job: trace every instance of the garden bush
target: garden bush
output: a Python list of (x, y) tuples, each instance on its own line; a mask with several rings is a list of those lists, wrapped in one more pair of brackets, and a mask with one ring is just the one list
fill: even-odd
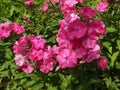
[(120, 34), (120, 0), (0, 0), (0, 53), (0, 90), (89, 90), (119, 90), (120, 88)]

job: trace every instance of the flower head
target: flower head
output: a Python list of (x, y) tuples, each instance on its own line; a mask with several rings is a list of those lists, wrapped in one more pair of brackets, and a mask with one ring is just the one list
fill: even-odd
[(107, 62), (105, 58), (104, 57), (100, 57), (98, 61), (98, 65), (97, 63), (98, 67), (99, 67), (104, 71), (105, 70), (107, 66)]
[(25, 31), (24, 27), (19, 25), (18, 23), (13, 23), (15, 24), (11, 24), (11, 28), (16, 34), (20, 34), (24, 32)]
[(106, 11), (106, 10), (108, 6), (108, 2), (104, 1), (102, 1), (98, 3), (97, 8), (96, 6), (97, 11), (102, 12)]
[(10, 24), (11, 26), (10, 22), (3, 22), (5, 23), (1, 23), (0, 26), (0, 39), (3, 38), (8, 38), (10, 35), (11, 29)]
[(75, 52), (69, 49), (62, 49), (58, 55), (57, 56), (57, 60), (59, 64), (60, 68), (64, 69), (69, 67), (73, 67), (76, 66), (77, 62), (77, 58)]

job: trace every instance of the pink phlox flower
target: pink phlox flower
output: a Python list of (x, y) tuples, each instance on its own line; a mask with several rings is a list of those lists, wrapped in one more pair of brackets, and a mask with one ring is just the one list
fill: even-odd
[[(71, 23), (74, 22), (75, 20), (79, 19), (78, 16), (74, 14), (72, 14), (70, 16), (65, 17), (66, 18), (60, 21), (60, 28), (57, 35), (57, 41), (60, 47), (67, 47), (67, 48), (72, 48), (72, 44), (70, 43), (70, 32), (75, 31), (75, 30), (72, 30), (72, 27), (70, 26)], [(73, 25), (73, 29), (74, 29), (74, 25), (72, 24)], [(69, 27), (71, 27), (69, 31)], [(71, 35), (72, 37), (73, 35)], [(81, 22), (80, 22), (81, 25)], [(84, 27), (84, 24), (83, 27)], [(83, 29), (83, 28), (81, 27)], [(76, 31), (77, 32), (77, 30)], [(79, 23), (78, 23), (79, 24)], [(79, 26), (78, 26), (79, 27)], [(80, 29), (80, 28), (79, 28)], [(71, 31), (70, 31), (71, 30)], [(78, 31), (79, 31), (79, 30)], [(84, 33), (84, 32), (83, 32)], [(71, 34), (72, 34), (72, 33)], [(79, 36), (78, 37), (79, 37)]]
[(30, 74), (28, 73), (32, 73), (32, 72), (34, 69), (35, 68), (31, 65), (27, 63), (26, 63), (22, 66), (18, 66), (18, 68), (24, 71), (24, 72)]
[(13, 52), (16, 54), (20, 54), (24, 56), (28, 54), (32, 46), (31, 41), (30, 43), (29, 37), (25, 36), (22, 36), (18, 41), (17, 40), (13, 46)]
[(63, 15), (68, 16), (73, 13), (76, 14), (77, 14), (76, 8), (75, 7), (71, 7), (65, 3), (64, 2), (60, 2), (60, 4), (62, 12)]
[(96, 12), (94, 12), (96, 11), (89, 7), (80, 7), (79, 9), (81, 13), (81, 14), (84, 18), (89, 20), (89, 19), (94, 17)]
[(27, 56), (17, 55), (16, 55), (14, 59), (16, 63), (18, 66), (18, 68), (22, 70), (27, 73), (31, 73), (34, 69), (34, 67), (29, 64)]
[[(43, 60), (39, 62), (40, 71), (45, 73), (49, 73), (48, 72), (53, 70), (54, 63), (55, 61), (54, 60), (56, 56), (56, 55), (52, 47), (48, 46), (47, 45), (44, 49)], [(57, 50), (59, 49), (55, 46), (53, 47), (57, 49), (55, 50)], [(38, 61), (37, 64), (38, 66)], [(57, 52), (58, 52), (59, 51), (57, 51)]]
[(48, 1), (45, 1), (44, 5), (41, 9), (40, 7), (40, 12), (42, 13), (47, 11), (48, 9)]
[(20, 34), (24, 32), (25, 32), (25, 31), (24, 27), (19, 25), (18, 23), (13, 23), (15, 24), (11, 24), (11, 28), (16, 34)]
[(90, 34), (94, 32), (96, 33), (96, 35), (100, 36), (101, 35), (105, 35), (107, 32), (105, 28), (105, 26), (104, 22), (98, 19), (95, 20), (94, 20), (89, 24), (89, 28), (88, 33), (90, 33)]
[(77, 62), (77, 58), (75, 52), (72, 50), (65, 48), (67, 49), (62, 49), (59, 54), (58, 54), (56, 58), (59, 64), (60, 68), (64, 69), (69, 67), (73, 67), (76, 66)]
[(98, 67), (99, 67), (104, 71), (105, 70), (107, 66), (107, 62), (105, 58), (104, 57), (100, 57), (98, 60), (98, 64), (97, 62)]
[(17, 65), (19, 66), (23, 66), (25, 64), (23, 63), (28, 63), (28, 58), (25, 56), (21, 56), (23, 55), (16, 54), (14, 59)]
[(85, 54), (86, 56), (87, 50), (87, 49), (83, 47), (82, 47), (75, 49), (76, 57), (78, 58), (82, 58)]
[(56, 46), (55, 44), (52, 49), (53, 49), (53, 54), (58, 54), (60, 49), (60, 47)]
[(11, 29), (10, 24), (11, 26), (10, 22), (3, 22), (5, 23), (1, 23), (0, 26), (0, 38), (8, 38), (10, 35)]
[(75, 20), (69, 24), (68, 28), (69, 34), (69, 38), (72, 39), (80, 38), (84, 36), (86, 32), (87, 28), (87, 26), (78, 19)]
[(54, 60), (50, 58), (51, 59), (48, 59), (44, 60), (40, 66), (40, 71), (45, 73), (49, 73), (48, 72), (53, 70), (54, 64)]
[(94, 48), (93, 49), (89, 49), (87, 53), (83, 58), (84, 61), (88, 62), (88, 63), (93, 61), (94, 60), (99, 58), (100, 56), (100, 46), (96, 44)]
[(90, 48), (94, 48), (98, 39), (100, 39), (95, 35), (93, 34), (88, 37), (85, 37), (82, 42), (82, 44), (85, 48), (89, 49)]
[(28, 55), (29, 59), (36, 61), (37, 60), (41, 60), (43, 57), (43, 50), (41, 49), (39, 50), (33, 49), (32, 48)]
[(39, 49), (43, 49), (45, 45), (46, 42), (45, 39), (43, 39), (40, 35), (38, 36), (37, 36), (32, 39), (31, 38), (32, 48), (39, 50)]
[(69, 35), (67, 31), (63, 30), (59, 30), (57, 36), (57, 41), (59, 45), (59, 47), (61, 47), (72, 48), (72, 45), (69, 39)]
[(33, 1), (34, 0), (26, 0), (24, 3), (25, 6), (29, 6), (32, 5)]
[(54, 58), (54, 53), (51, 47), (52, 46), (46, 46), (44, 49), (43, 61), (44, 60), (46, 60), (50, 58)]
[(73, 47), (71, 48), (75, 51), (77, 59), (78, 58), (82, 58), (85, 54), (86, 56), (87, 50), (82, 44), (82, 38), (80, 39), (74, 39), (70, 41)]
[(68, 29), (69, 24), (73, 22), (75, 20), (80, 18), (75, 14), (73, 13), (67, 16), (62, 20), (59, 21), (60, 27), (60, 29), (63, 29), (67, 31)]
[(76, 0), (66, 0), (62, 3), (64, 3), (70, 7), (72, 7), (78, 3), (78, 1)]
[(105, 12), (108, 6), (108, 2), (104, 1), (102, 1), (98, 3), (97, 8), (96, 6), (97, 11), (101, 12)]

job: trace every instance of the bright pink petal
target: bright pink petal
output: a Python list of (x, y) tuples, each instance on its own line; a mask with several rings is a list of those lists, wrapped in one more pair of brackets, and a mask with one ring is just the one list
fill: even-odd
[(15, 24), (11, 24), (11, 28), (16, 34), (20, 34), (24, 32), (25, 32), (25, 31), (24, 27), (19, 25), (18, 23), (13, 23)]
[(98, 65), (97, 63), (98, 67), (99, 67), (104, 71), (105, 70), (107, 66), (107, 62), (105, 58), (101, 57), (100, 57), (98, 61)]
[(106, 10), (108, 6), (108, 2), (104, 1), (102, 1), (98, 3), (97, 8), (96, 6), (97, 11), (102, 12), (106, 11)]

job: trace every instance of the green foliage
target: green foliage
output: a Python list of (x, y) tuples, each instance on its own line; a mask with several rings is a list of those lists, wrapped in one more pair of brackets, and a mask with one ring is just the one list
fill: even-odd
[[(106, 37), (101, 38), (101, 42), (100, 43), (101, 45), (102, 55), (106, 57), (108, 63), (107, 68), (107, 70), (103, 72), (99, 69), (98, 69), (94, 63), (81, 65), (74, 68), (50, 72), (51, 73), (45, 74), (41, 73), (36, 67), (36, 71), (31, 74), (27, 74), (19, 70), (16, 65), (13, 59), (14, 59), (14, 55), (12, 52), (12, 45), (16, 42), (14, 41), (18, 40), (21, 35), (18, 35), (12, 34), (10, 38), (6, 39), (3, 39), (0, 44), (0, 90), (89, 90), (120, 90), (120, 7), (120, 3), (115, 0), (116, 2), (111, 3), (108, 8), (107, 12), (106, 12), (99, 14), (97, 12), (96, 18), (98, 17), (102, 19), (105, 23), (107, 28), (106, 29), (108, 33), (107, 33)], [(43, 6), (44, 0), (35, 0), (36, 4), (37, 3), (36, 7), (32, 7), (26, 6), (23, 5), (24, 0), (0, 0), (0, 21), (1, 23), (6, 21), (17, 22), (24, 26), (26, 28), (26, 32), (24, 34), (30, 35), (32, 34), (39, 35), (39, 34), (43, 36), (47, 40), (47, 44), (52, 45), (56, 43), (56, 34), (59, 28), (59, 23), (58, 23), (63, 17), (60, 11), (55, 9), (59, 9), (60, 8), (56, 5), (55, 4), (55, 8), (51, 6), (49, 10), (45, 13), (44, 14), (40, 14), (39, 10), (40, 6)], [(93, 9), (95, 6), (99, 0), (87, 0), (82, 4), (85, 5), (92, 5)], [(25, 17), (27, 21), (27, 23), (23, 22), (23, 17)]]

